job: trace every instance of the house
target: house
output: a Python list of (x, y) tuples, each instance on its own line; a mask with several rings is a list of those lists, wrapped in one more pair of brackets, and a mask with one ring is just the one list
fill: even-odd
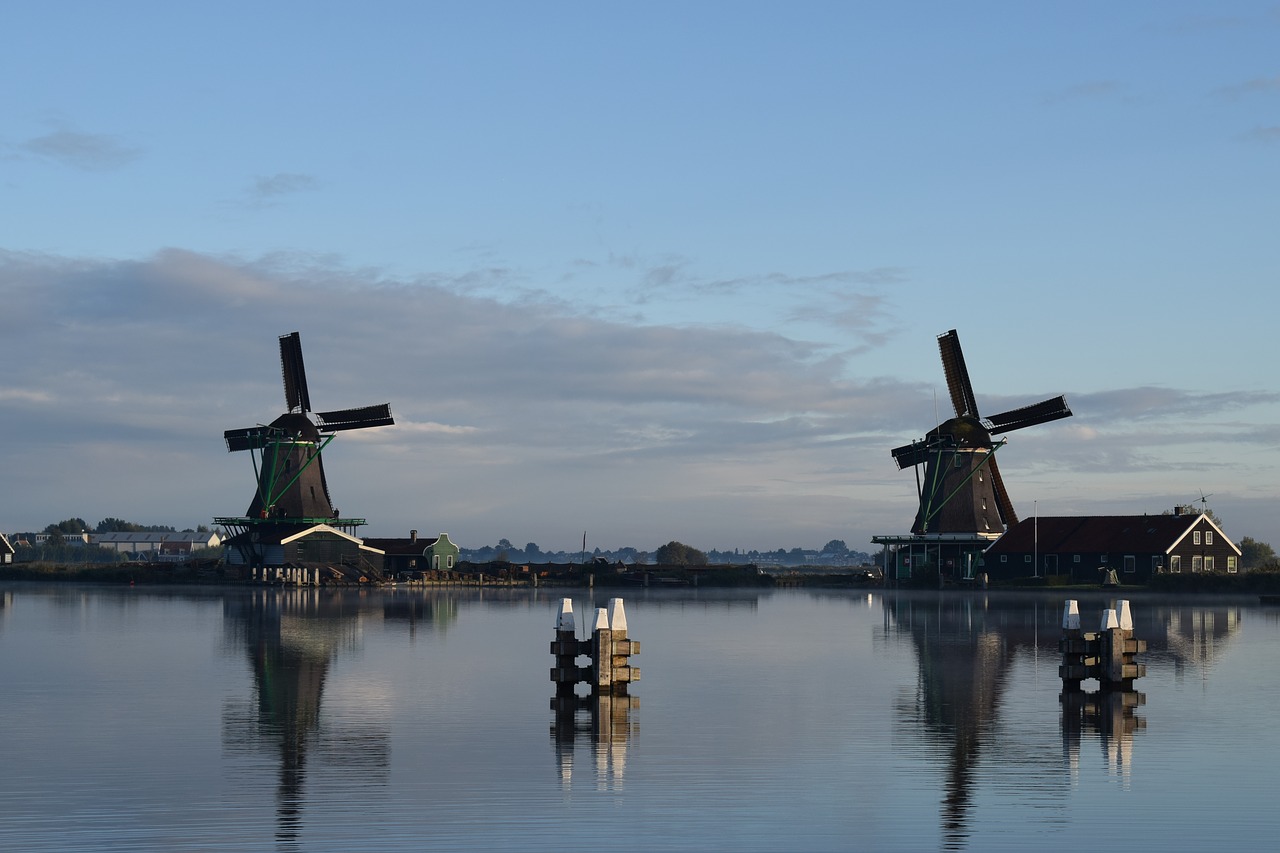
[(292, 567), (330, 570), (326, 576), (340, 575), (352, 579), (381, 575), (383, 552), (366, 544), (363, 540), (327, 524), (302, 525), (283, 522), (278, 524), (255, 524), (249, 529), (226, 540), (226, 565), (256, 568)]
[(983, 569), (994, 580), (1037, 576), (1066, 576), (1073, 582), (1094, 582), (1104, 570), (1115, 570), (1121, 583), (1144, 583), (1158, 573), (1238, 572), (1242, 550), (1226, 536), (1209, 515), (1202, 514), (1189, 507), (1178, 507), (1172, 515), (1036, 517), (1020, 520), (984, 552)]
[(15, 549), (6, 536), (0, 532), (0, 564), (8, 564), (12, 563), (14, 559)]
[(425, 571), (451, 571), (456, 567), (460, 552), (460, 547), (451, 542), (447, 534), (443, 532), (434, 538), (418, 537), (418, 530), (410, 530), (409, 538), (368, 538), (364, 540), (366, 545), (384, 553), (383, 570), (387, 576), (406, 576)]

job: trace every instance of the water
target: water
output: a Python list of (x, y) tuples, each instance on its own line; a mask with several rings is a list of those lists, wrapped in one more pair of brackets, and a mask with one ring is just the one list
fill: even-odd
[[(630, 634), (642, 644), (638, 708), (607, 715), (594, 730), (586, 713), (558, 731), (552, 725), (549, 647), (561, 596), (572, 595), (581, 627), (612, 593), (552, 590), (513, 592), (183, 590), (12, 585), (0, 588), (0, 851), (208, 851), (493, 850), (889, 850), (1272, 849), (1280, 822), (1272, 807), (1280, 747), (1280, 611), (1246, 600), (1133, 599), (1136, 634), (1150, 643), (1140, 707), (1110, 709), (1088, 719), (1061, 711), (1057, 673), (1062, 597), (821, 592), (625, 591)], [(1092, 627), (1105, 599), (1082, 599), (1085, 627)]]

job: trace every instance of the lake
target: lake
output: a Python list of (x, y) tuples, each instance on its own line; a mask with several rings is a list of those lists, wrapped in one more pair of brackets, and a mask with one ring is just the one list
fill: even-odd
[[(825, 591), (396, 589), (359, 591), (139, 588), (11, 584), (0, 586), (0, 851), (703, 850), (1272, 850), (1277, 842), (1276, 780), (1280, 775), (1280, 609), (1248, 600), (1130, 596), (1136, 636), (1148, 641), (1140, 703), (1104, 702), (1096, 709), (1063, 711), (1057, 668), (1063, 595)], [(638, 707), (555, 722), (550, 648), (562, 596), (573, 598), (580, 637), (612, 595), (624, 597), (631, 639), (640, 641)], [(1085, 629), (1094, 629), (1108, 598), (1080, 598)]]

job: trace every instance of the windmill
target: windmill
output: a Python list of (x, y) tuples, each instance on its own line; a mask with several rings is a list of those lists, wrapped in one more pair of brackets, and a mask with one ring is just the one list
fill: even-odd
[[(996, 464), (994, 453), (1005, 441), (992, 442), (992, 436), (1067, 417), (1072, 414), (1063, 395), (987, 418), (980, 416), (956, 330), (952, 330), (938, 337), (945, 376), (956, 416), (931, 429), (923, 439), (890, 451), (899, 468), (916, 467), (920, 505), (911, 532), (916, 535), (949, 534), (995, 538), (1017, 519)], [(919, 471), (920, 464), (925, 466), (922, 481)]]
[(246, 515), (248, 519), (287, 519), (292, 522), (334, 522), (338, 513), (333, 509), (320, 455), (339, 431), (362, 429), (394, 424), (388, 403), (359, 408), (319, 412), (312, 412), (307, 384), (299, 333), (294, 332), (279, 338), (282, 371), (287, 411), (267, 425), (226, 431), (224, 436), (229, 453), (249, 451), (253, 459), (256, 478), (256, 490)]

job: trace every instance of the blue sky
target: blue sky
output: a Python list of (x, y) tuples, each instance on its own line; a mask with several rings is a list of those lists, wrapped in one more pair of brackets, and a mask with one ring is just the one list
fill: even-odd
[(929, 430), (948, 404), (934, 337), (956, 327), (984, 413), (1067, 393), (1075, 418), (1012, 434), (999, 458), (1020, 514), (1158, 513), (1207, 493), (1229, 535), (1280, 543), (1280, 434), (1272, 352), (1280, 246), (1280, 4), (1274, 3), (366, 3), (181, 4), (49, 2), (6, 9), (0, 41), (0, 294), (2, 530), (28, 530), (74, 514), (191, 526), (247, 507), (253, 471), (222, 447), (221, 430), (271, 419), (281, 407), (275, 337), (300, 330), (318, 408), (391, 401), (397, 426), (338, 438), (326, 457), (335, 503), (370, 520), (370, 535), (446, 531), (464, 546), (508, 538), (558, 549), (581, 543), (652, 548), (673, 538), (706, 548), (817, 547), (833, 537), (867, 548), (871, 534), (905, 531), (914, 512), (914, 476), (893, 466), (888, 450)]

